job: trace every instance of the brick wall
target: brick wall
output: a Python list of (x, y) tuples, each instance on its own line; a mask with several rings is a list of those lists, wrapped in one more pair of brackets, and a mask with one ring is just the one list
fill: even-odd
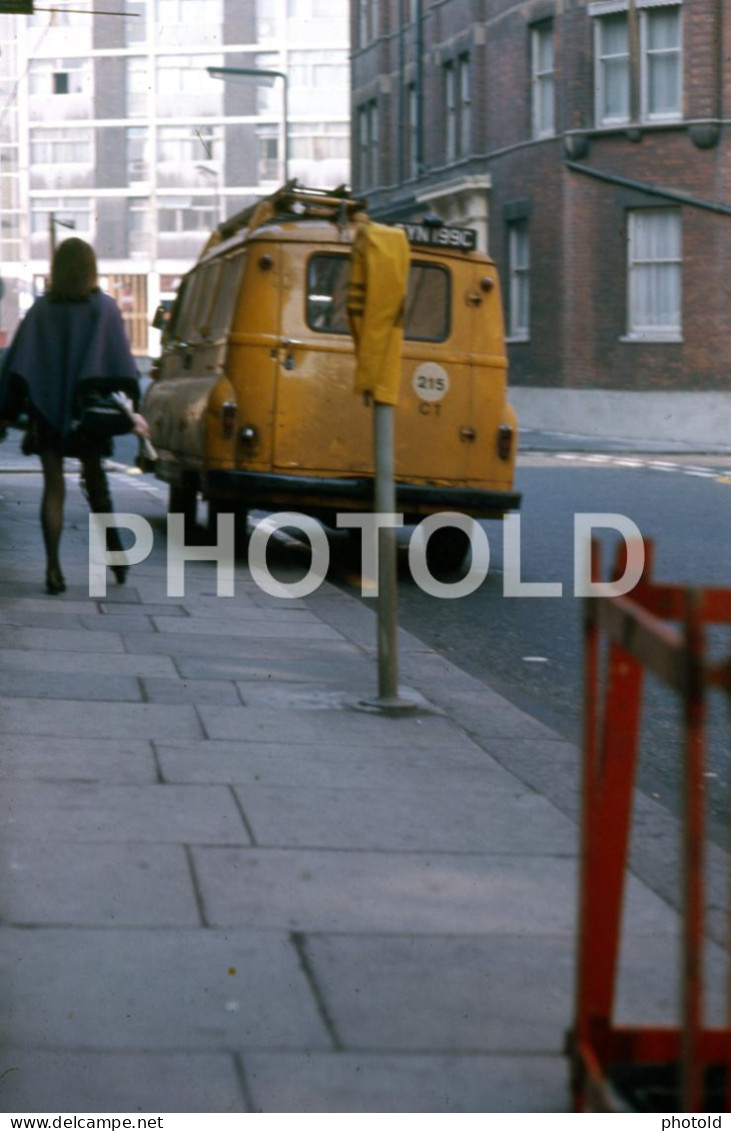
[[(491, 176), (489, 246), (508, 290), (507, 219), (522, 208), (528, 217), (531, 260), (530, 341), (509, 344), (512, 384), (636, 390), (727, 390), (730, 348), (731, 217), (583, 175), (566, 167), (567, 157), (596, 172), (678, 192), (710, 202), (731, 204), (731, 145), (728, 128), (718, 121), (731, 116), (731, 63), (731, 19), (720, 20), (721, 0), (683, 0), (683, 121), (664, 126), (595, 130), (593, 28), (586, 2), (561, 5), (545, 0), (517, 4), (512, 0), (423, 0), (424, 153), (426, 165), (417, 185), (407, 182), (399, 159), (403, 105), (398, 86), (417, 73), (416, 38), (413, 26), (399, 34), (399, 0), (382, 0), (381, 39), (353, 57), (353, 104), (378, 89), (382, 153), (381, 186), (370, 198), (380, 219), (409, 211), (418, 189), (479, 172)], [(679, 206), (682, 216), (682, 342), (623, 342), (627, 332), (627, 228), (630, 209)], [(451, 169), (445, 167), (444, 61), (468, 49), (472, 68), (472, 154)], [(531, 139), (530, 29), (534, 22), (554, 19), (554, 69), (556, 88), (556, 138), (538, 141)], [(353, 188), (359, 188), (356, 163)]]

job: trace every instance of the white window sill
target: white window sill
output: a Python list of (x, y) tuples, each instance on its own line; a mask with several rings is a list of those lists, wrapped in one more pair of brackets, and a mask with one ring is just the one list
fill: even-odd
[(523, 334), (515, 334), (505, 338), (506, 344), (526, 343), (530, 341), (530, 336), (527, 332)]
[(619, 341), (623, 343), (636, 344), (645, 344), (649, 343), (656, 344), (669, 343), (682, 344), (685, 340), (680, 332), (675, 332), (649, 331), (643, 332), (635, 332), (620, 337)]

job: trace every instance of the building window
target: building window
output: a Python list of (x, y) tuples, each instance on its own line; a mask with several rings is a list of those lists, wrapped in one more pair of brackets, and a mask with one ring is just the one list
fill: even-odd
[[(589, 9), (595, 16), (595, 71), (596, 125), (601, 126), (621, 125), (633, 120), (649, 122), (677, 121), (682, 115), (682, 8), (680, 3), (657, 3), (652, 0), (636, 0), (636, 6), (628, 6), (625, 0), (594, 0)], [(635, 36), (640, 45), (637, 56), (629, 47)]]
[(471, 81), (470, 60), (468, 55), (462, 55), (455, 61), (448, 61), (443, 68), (445, 119), (445, 142), (446, 162), (450, 163), (469, 155), (471, 143)]
[(151, 85), (146, 58), (130, 56), (127, 60), (126, 107), (128, 117), (144, 117), (148, 111), (148, 104)]
[(531, 29), (531, 68), (532, 108), (532, 137), (539, 138), (553, 135), (555, 131), (555, 96), (553, 23), (545, 23)]
[(681, 332), (681, 274), (682, 266), (681, 243), (681, 212), (675, 208), (631, 210), (628, 217), (628, 337), (655, 340), (679, 340)]
[(419, 108), (417, 87), (415, 83), (410, 83), (406, 89), (406, 119), (405, 123), (406, 137), (406, 176), (414, 179), (418, 174), (418, 159), (419, 155), (418, 136), (418, 124)]
[(627, 123), (630, 118), (630, 61), (627, 13), (621, 12), (609, 15), (597, 20), (595, 27), (595, 89), (597, 126)]
[(30, 136), (31, 165), (61, 165), (74, 164), (91, 165), (93, 161), (93, 143), (92, 132), (89, 128), (70, 128), (54, 129), (33, 129)]
[(92, 94), (92, 73), (90, 60), (76, 59), (33, 59), (29, 66), (29, 95), (34, 96)]
[(457, 113), (456, 80), (454, 64), (450, 61), (444, 65), (443, 72), (445, 117), (445, 148), (446, 160), (448, 164), (454, 162), (457, 154)]
[(677, 120), (682, 114), (682, 62), (681, 39), (681, 9), (677, 7), (661, 7), (641, 10), (642, 106), (642, 118), (647, 121)]
[(317, 90), (330, 92), (334, 95), (341, 91), (347, 91), (349, 83), (349, 66), (347, 54), (336, 50), (299, 52), (293, 51), (289, 53), (287, 73), (290, 90)]
[(378, 102), (374, 99), (358, 109), (359, 164), (362, 188), (373, 188), (377, 185), (379, 173), (378, 162)]
[(158, 211), (158, 228), (161, 233), (173, 233), (194, 232), (209, 233), (216, 225), (218, 221), (216, 202), (209, 197), (190, 197), (177, 199), (161, 199)]
[(359, 46), (363, 47), (374, 41), (378, 35), (378, 0), (359, 0), (358, 7), (358, 22)]
[(144, 42), (147, 36), (146, 17), (146, 5), (145, 0), (126, 0), (125, 7), (125, 17), (123, 21), (125, 33), (125, 42), (127, 46)]
[(73, 234), (94, 243), (95, 234), (93, 230), (93, 212), (90, 200), (86, 198), (77, 198), (58, 197), (54, 198), (31, 198), (31, 230), (34, 236), (48, 237), (50, 217), (54, 217), (58, 226), (58, 234), (63, 238), (62, 233), (68, 235), (67, 229), (74, 229)]
[(458, 156), (464, 157), (469, 155), (471, 148), (471, 131), (472, 127), (471, 112), (471, 78), (470, 59), (468, 55), (461, 55), (458, 60), (458, 86), (459, 96), (458, 107), (457, 142)]
[(529, 324), (530, 306), (529, 302), (530, 272), (529, 237), (528, 219), (519, 219), (508, 223), (508, 267), (509, 289), (508, 299), (509, 337), (514, 340), (527, 340), (529, 336)]
[(221, 0), (157, 0), (156, 14), (157, 22), (163, 25), (190, 25), (194, 26), (203, 24), (220, 23), (222, 19), (222, 7)]
[(257, 130), (258, 146), (258, 153), (257, 176), (259, 182), (276, 181), (280, 175), (281, 165), (279, 150), (279, 138), (270, 128), (264, 127)]
[(150, 142), (148, 129), (144, 127), (129, 127), (126, 131), (127, 177), (127, 184), (144, 183), (150, 181)]

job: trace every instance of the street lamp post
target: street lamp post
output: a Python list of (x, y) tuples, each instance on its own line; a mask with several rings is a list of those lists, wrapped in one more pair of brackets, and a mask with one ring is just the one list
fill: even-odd
[(48, 226), (49, 228), (49, 239), (51, 260), (53, 260), (56, 248), (56, 225), (71, 229), (75, 229), (75, 221), (71, 220), (65, 221), (58, 218), (53, 210), (49, 214)]
[(208, 66), (207, 71), (212, 78), (243, 77), (263, 79), (266, 85), (270, 85), (277, 79), (281, 79), (283, 84), (282, 108), (283, 124), (283, 159), (284, 183), (289, 180), (289, 133), (288, 110), (288, 85), (286, 73), (282, 71), (262, 68), (247, 68), (216, 66)]

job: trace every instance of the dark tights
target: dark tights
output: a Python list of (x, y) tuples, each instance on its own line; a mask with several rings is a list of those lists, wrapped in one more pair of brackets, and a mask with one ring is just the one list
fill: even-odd
[[(65, 494), (65, 483), (63, 467), (63, 456), (58, 449), (46, 448), (39, 453), (42, 466), (44, 483), (40, 514), (48, 571), (60, 573), (59, 548), (63, 526)], [(95, 513), (111, 513), (113, 508), (106, 471), (99, 456), (82, 457), (81, 486), (89, 504), (90, 510)], [(110, 527), (107, 533), (108, 548), (112, 550), (122, 549), (117, 527)]]

